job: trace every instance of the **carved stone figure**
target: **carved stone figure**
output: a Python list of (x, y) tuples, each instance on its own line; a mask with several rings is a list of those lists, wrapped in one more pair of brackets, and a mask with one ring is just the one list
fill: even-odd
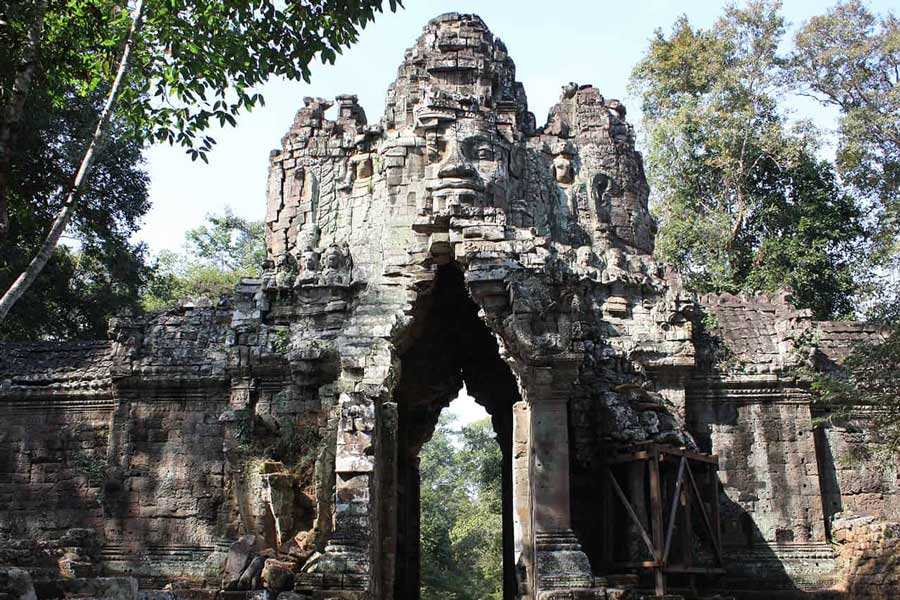
[(289, 287), (293, 282), (296, 272), (296, 261), (292, 255), (288, 254), (282, 254), (275, 257), (275, 273), (274, 277), (275, 285), (280, 288)]
[(333, 243), (326, 248), (322, 255), (322, 262), (320, 283), (326, 285), (348, 285), (350, 282), (350, 273), (351, 267), (349, 250), (348, 246), (344, 245), (340, 246)]
[(573, 150), (570, 144), (557, 144), (552, 151), (555, 156), (553, 160), (552, 167), (554, 177), (557, 182), (566, 185), (573, 183), (575, 176), (574, 167), (572, 161), (572, 156)]
[(310, 283), (315, 283), (318, 278), (320, 266), (320, 253), (311, 247), (307, 247), (300, 255), (298, 273), (294, 283), (295, 287)]

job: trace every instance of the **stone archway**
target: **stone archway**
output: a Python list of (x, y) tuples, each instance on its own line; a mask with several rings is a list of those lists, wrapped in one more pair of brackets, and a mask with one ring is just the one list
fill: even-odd
[(496, 339), (478, 315), (478, 307), (469, 296), (464, 283), (463, 274), (455, 264), (438, 267), (432, 288), (417, 301), (413, 322), (406, 345), (400, 349), (401, 375), (394, 393), (398, 414), (397, 449), (396, 551), (394, 597), (412, 600), (419, 597), (421, 568), (420, 535), (419, 453), (422, 447), (432, 436), (441, 410), (450, 404), (464, 384), (469, 392), (489, 414), (503, 455), (502, 475), (504, 598), (511, 600), (516, 597), (517, 583), (515, 569), (512, 476), (512, 444), (513, 406), (521, 400), (516, 379), (500, 355)]

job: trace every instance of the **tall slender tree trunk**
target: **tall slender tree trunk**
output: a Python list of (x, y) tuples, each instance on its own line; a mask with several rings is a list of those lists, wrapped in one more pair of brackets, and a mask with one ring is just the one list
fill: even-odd
[(0, 118), (0, 240), (5, 239), (8, 233), (9, 221), (9, 200), (8, 193), (12, 148), (15, 143), (15, 133), (24, 113), (25, 104), (36, 69), (43, 27), (43, 23), (47, 8), (48, 0), (36, 0), (34, 4), (34, 13), (22, 53), (21, 62), (15, 77), (7, 103)]
[(104, 141), (114, 110), (115, 104), (128, 70), (133, 45), (143, 23), (143, 12), (144, 0), (137, 0), (132, 11), (132, 23), (123, 48), (116, 75), (101, 113), (94, 133), (84, 154), (78, 171), (68, 191), (65, 202), (57, 215), (43, 244), (24, 272), (16, 279), (0, 300), (0, 323), (4, 320), (9, 311), (34, 282), (50, 258), (69, 222), (75, 210), (79, 196), (85, 185), (97, 150)]

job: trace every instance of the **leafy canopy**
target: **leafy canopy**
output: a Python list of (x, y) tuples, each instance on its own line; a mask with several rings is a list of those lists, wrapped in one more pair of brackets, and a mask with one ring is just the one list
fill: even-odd
[(798, 31), (790, 57), (789, 76), (801, 93), (812, 96), (824, 104), (836, 107), (840, 112), (836, 158), (837, 169), (843, 179), (866, 204), (869, 213), (870, 245), (868, 258), (870, 265), (866, 294), (872, 317), (900, 311), (900, 280), (897, 276), (900, 271), (900, 20), (891, 13), (878, 17), (857, 0), (838, 3), (824, 14), (811, 19)]
[(256, 276), (265, 256), (264, 230), (263, 221), (252, 221), (236, 216), (227, 206), (222, 215), (207, 214), (207, 222), (185, 233), (186, 244), (182, 252), (163, 251), (157, 258), (157, 272), (145, 291), (142, 304), (147, 311), (158, 311), (175, 306), (186, 300), (204, 296), (214, 301), (231, 293), (240, 278)]
[[(141, 141), (164, 141), (185, 146), (193, 158), (204, 158), (215, 140), (202, 132), (212, 123), (236, 125), (236, 115), (265, 101), (254, 89), (273, 76), (310, 82), (312, 61), (333, 64), (338, 54), (356, 41), (360, 30), (382, 10), (383, 0), (265, 0), (258, 2), (215, 0), (144, 0), (143, 24), (135, 43), (127, 84), (118, 101), (115, 113), (129, 124), (130, 131)], [(47, 85), (44, 91), (58, 107), (66, 103), (72, 95), (85, 95), (111, 82), (131, 20), (128, 4), (110, 0), (50, 0), (44, 17), (39, 64)], [(13, 50), (0, 58), (12, 71), (19, 67), (28, 27), (34, 18), (34, 1), (14, 0), (3, 12), (4, 27), (0, 27), (0, 41)], [(387, 0), (392, 11), (402, 4), (397, 0)], [(9, 87), (0, 89), (0, 100), (9, 93)]]
[(841, 111), (837, 165), (842, 176), (883, 210), (883, 232), (890, 252), (897, 253), (895, 238), (900, 230), (900, 115), (900, 21), (892, 13), (877, 18), (858, 0), (838, 3), (823, 15), (811, 18), (796, 34), (794, 50), (790, 58), (790, 75), (803, 90), (824, 103), (835, 106)]
[[(180, 144), (186, 147), (193, 158), (202, 158), (216, 141), (202, 133), (213, 122), (236, 125), (235, 115), (265, 102), (263, 97), (252, 90), (272, 76), (310, 82), (310, 64), (317, 58), (323, 63), (334, 63), (337, 54), (357, 40), (359, 30), (374, 19), (375, 13), (381, 11), (383, 0), (325, 0), (241, 2), (217, 0), (149, 0), (145, 22), (136, 49), (135, 64), (129, 84), (120, 97), (118, 112), (130, 123), (141, 138)], [(399, 0), (389, 0), (390, 10), (396, 10)]]
[[(0, 338), (14, 340), (60, 339), (102, 339), (106, 337), (108, 318), (120, 310), (138, 306), (141, 291), (151, 275), (143, 247), (129, 241), (149, 208), (148, 193), (149, 178), (144, 170), (141, 146), (118, 127), (113, 127), (107, 143), (97, 157), (94, 175), (84, 193), (70, 229), (68, 245), (58, 247), (38, 279), (28, 301), (17, 304), (0, 326)], [(11, 160), (8, 193), (11, 226), (6, 237), (0, 239), (0, 287), (5, 290), (30, 260), (64, 199), (62, 191), (77, 166), (84, 131), (91, 129), (102, 95), (99, 90), (87, 96), (72, 96), (64, 106), (55, 106), (46, 95), (36, 94), (25, 116)], [(43, 87), (47, 83), (40, 78), (34, 85)], [(0, 73), (4, 80), (10, 74)]]
[[(101, 307), (90, 316), (76, 315), (70, 328), (28, 326), (20, 317), (42, 302), (16, 309), (12, 322), (1, 325), (0, 336), (101, 336), (100, 313), (136, 299), (137, 291), (146, 279), (141, 249), (128, 246), (127, 239), (146, 210), (146, 176), (134, 167), (141, 149), (148, 141), (167, 141), (185, 146), (193, 159), (205, 157), (215, 141), (203, 132), (213, 122), (236, 124), (236, 115), (264, 101), (252, 88), (273, 76), (309, 80), (312, 60), (330, 64), (382, 7), (383, 0), (307, 0), (247, 2), (224, 0), (149, 0), (133, 4), (143, 8), (133, 45), (125, 45), (132, 23), (132, 4), (103, 0), (11, 0), (0, 8), (0, 229), (4, 244), (0, 278), (4, 291), (3, 316), (30, 285), (57, 292), (59, 324), (65, 324), (66, 306), (80, 301), (74, 295), (64, 299), (58, 280), (41, 287), (41, 269), (55, 261), (73, 262), (73, 252), (57, 248), (59, 237), (72, 219), (76, 225), (75, 237), (82, 245), (77, 264), (51, 275), (69, 281), (77, 269), (102, 263), (107, 273), (90, 273), (91, 282), (107, 281), (105, 299), (93, 298), (87, 304)], [(118, 95), (110, 135), (95, 127), (102, 102), (120, 65), (125, 66), (123, 46), (132, 50), (124, 88)], [(88, 177), (88, 190), (72, 192), (77, 167), (96, 142), (110, 169), (97, 165)], [(29, 189), (42, 176), (49, 184), (42, 190)], [(43, 147), (34, 145), (34, 134), (40, 134)], [(12, 144), (15, 135), (32, 138)], [(387, 0), (393, 11), (399, 0)], [(84, 111), (73, 121), (72, 110)], [(70, 202), (64, 202), (68, 191), (74, 193)], [(7, 231), (7, 216), (14, 222)], [(130, 265), (127, 270), (112, 260)]]
[(853, 310), (850, 298), (855, 289), (853, 267), (863, 231), (860, 211), (853, 197), (843, 192), (828, 163), (816, 159), (819, 143), (812, 127), (804, 123), (790, 125), (779, 108), (785, 61), (777, 52), (785, 30), (778, 2), (754, 1), (741, 8), (730, 6), (710, 30), (694, 29), (684, 16), (677, 21), (669, 35), (658, 29), (644, 57), (633, 70), (630, 87), (641, 97), (649, 179), (654, 192), (653, 208), (661, 222), (655, 253), (684, 273), (690, 286), (699, 291), (775, 290), (784, 286), (792, 288), (801, 307), (812, 308), (820, 319), (843, 315)]

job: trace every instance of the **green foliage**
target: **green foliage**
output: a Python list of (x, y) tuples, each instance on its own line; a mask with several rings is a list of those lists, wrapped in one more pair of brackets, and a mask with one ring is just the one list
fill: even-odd
[(279, 354), (286, 354), (290, 349), (291, 341), (289, 328), (284, 328), (282, 329), (277, 329), (272, 332), (272, 349)]
[(231, 293), (241, 277), (251, 277), (255, 275), (265, 256), (263, 221), (250, 221), (234, 215), (227, 206), (223, 215), (207, 215), (207, 223), (187, 232), (185, 249), (183, 253), (164, 251), (157, 258), (157, 273), (145, 290), (143, 301), (144, 308), (149, 311), (160, 311), (177, 305), (184, 300), (204, 296), (216, 300)]
[(248, 270), (257, 270), (265, 258), (264, 227), (263, 221), (251, 221), (235, 216), (230, 208), (226, 206), (223, 215), (207, 215), (208, 225), (202, 225), (187, 232), (186, 239), (192, 255), (201, 259), (206, 263), (216, 267), (223, 271)]
[(423, 448), (420, 455), (421, 500), (422, 600), (467, 600), (502, 599), (502, 510), (501, 479), (502, 457), (489, 420), (473, 423), (459, 430), (454, 428), (451, 418), (442, 416), (433, 437)]
[[(252, 90), (273, 75), (293, 80), (310, 80), (310, 63), (317, 58), (322, 63), (333, 63), (342, 50), (356, 41), (359, 30), (374, 19), (375, 13), (381, 11), (383, 0), (326, 0), (275, 2), (225, 2), (221, 0), (152, 0), (147, 9), (147, 16), (136, 55), (141, 68), (133, 73), (129, 88), (122, 94), (120, 110), (143, 136), (185, 146), (193, 158), (203, 158), (215, 140), (200, 133), (212, 122), (235, 125), (237, 113), (264, 103), (263, 97)], [(392, 11), (401, 3), (396, 0), (388, 0)]]
[(879, 209), (877, 237), (879, 251), (887, 258), (898, 255), (897, 236), (900, 232), (900, 22), (894, 14), (876, 17), (858, 0), (849, 0), (838, 3), (824, 14), (810, 19), (797, 33), (790, 63), (790, 74), (797, 84), (820, 101), (837, 107), (841, 112), (837, 164), (840, 174)]
[[(52, 0), (47, 3), (40, 40), (36, 84), (29, 95), (27, 106), (31, 108), (32, 102), (47, 100), (57, 109), (63, 108), (74, 98), (94, 96), (110, 83), (119, 58), (120, 44), (129, 26), (129, 13), (120, 4), (106, 0), (84, 0), (70, 1)], [(31, 0), (12, 0), (3, 7), (0, 30), (0, 44), (7, 51), (0, 54), (0, 69), (11, 77), (20, 68), (29, 28), (35, 19), (38, 3)], [(0, 89), (0, 98), (5, 106), (11, 92), (12, 84), (4, 84)]]
[(323, 440), (316, 415), (305, 415), (302, 421), (296, 418), (264, 419), (248, 412), (240, 411), (235, 425), (236, 439), (245, 459), (275, 461), (283, 463), (287, 469), (298, 474), (306, 473), (312, 469), (322, 448)]
[[(202, 133), (212, 123), (235, 125), (238, 113), (264, 103), (264, 98), (253, 90), (273, 75), (293, 80), (311, 80), (311, 62), (334, 63), (338, 54), (357, 40), (359, 31), (382, 10), (383, 0), (337, 0), (237, 2), (218, 0), (145, 0), (143, 27), (134, 47), (131, 73), (117, 105), (117, 114), (141, 141), (163, 141), (184, 146), (193, 159), (204, 158), (216, 140)], [(45, 18), (41, 44), (41, 74), (47, 84), (44, 92), (59, 107), (73, 95), (81, 95), (95, 91), (111, 81), (130, 22), (128, 4), (109, 0), (50, 1)], [(28, 27), (34, 16), (33, 1), (15, 0), (2, 12), (6, 27), (0, 29), (0, 41), (15, 51), (1, 55), (0, 67), (17, 68)], [(392, 11), (400, 5), (399, 0), (387, 0)]]
[(95, 486), (99, 486), (103, 484), (107, 475), (107, 461), (83, 450), (78, 449), (73, 458), (73, 463), (76, 470), (86, 478), (90, 485)]
[(851, 418), (853, 410), (860, 407), (871, 408), (871, 422), (876, 438), (888, 453), (900, 453), (900, 329), (895, 324), (883, 341), (858, 344), (839, 370), (829, 370), (819, 375), (812, 386), (818, 394), (820, 402), (832, 411), (833, 418), (846, 421)]
[[(141, 289), (150, 277), (143, 246), (131, 244), (130, 239), (148, 208), (148, 177), (144, 170), (140, 145), (127, 137), (120, 127), (113, 127), (106, 144), (97, 157), (94, 175), (83, 195), (70, 229), (70, 245), (59, 247), (36, 282), (28, 301), (18, 303), (0, 325), (0, 338), (20, 340), (55, 339), (96, 339), (105, 337), (108, 318), (120, 310), (137, 306)], [(7, 193), (11, 221), (8, 235), (0, 240), (0, 288), (5, 290), (31, 259), (64, 199), (63, 190), (78, 164), (85, 132), (92, 127), (103, 95), (97, 93), (84, 97), (72, 96), (64, 106), (56, 107), (47, 96), (37, 96), (30, 104), (20, 128), (11, 161)], [(13, 74), (3, 70), (0, 80), (4, 85)]]
[[(20, 122), (22, 116), (89, 106), (89, 119), (80, 121), (67, 138), (45, 136), (42, 140), (48, 152), (63, 150), (69, 165), (45, 164), (24, 174), (38, 178), (49, 169), (55, 195), (63, 199), (72, 188), (76, 168), (94, 136), (99, 114), (112, 114), (117, 135), (138, 149), (153, 141), (182, 145), (193, 159), (205, 159), (215, 140), (203, 132), (213, 123), (236, 125), (236, 115), (265, 101), (253, 90), (272, 76), (309, 80), (311, 62), (334, 63), (337, 54), (357, 40), (358, 32), (382, 10), (383, 0), (336, 0), (237, 2), (218, 0), (148, 0), (131, 4), (108, 0), (13, 0), (0, 7), (0, 194), (0, 233), (6, 242), (7, 205), (11, 163), (20, 158), (14, 134), (29, 129)], [(43, 268), (50, 250), (34, 252), (50, 227), (31, 228), (10, 246), (21, 255), (41, 257), (14, 295), (7, 295), (13, 301)], [(66, 227), (70, 214), (58, 202), (42, 206), (38, 197), (20, 194), (27, 215), (50, 207), (49, 214), (63, 217), (55, 233), (47, 237), (50, 249), (57, 244), (60, 227)], [(135, 207), (137, 214), (119, 215), (115, 205), (100, 210), (113, 222), (117, 234), (131, 226), (146, 209)], [(24, 268), (20, 255), (3, 261), (0, 280), (5, 291)], [(121, 64), (124, 77), (123, 88), (110, 98), (115, 113), (96, 110), (110, 88)], [(142, 256), (133, 251), (134, 276), (124, 290), (133, 302), (142, 277)], [(13, 323), (0, 332), (11, 336), (58, 335)], [(144, 177), (109, 180), (135, 186), (145, 185)], [(96, 322), (79, 328), (77, 334), (96, 330)], [(95, 168), (87, 179), (92, 186), (99, 176)], [(97, 241), (107, 244), (110, 237), (99, 231)], [(86, 214), (81, 199), (71, 205)], [(107, 136), (101, 135), (94, 141), (102, 148)], [(399, 5), (398, 0), (387, 0), (392, 11)], [(127, 236), (120, 235), (114, 240), (120, 247)], [(197, 278), (208, 282), (211, 273), (202, 273)], [(115, 198), (103, 197), (108, 205), (117, 204)], [(169, 301), (164, 298), (154, 306), (159, 307)]]
[(893, 13), (879, 17), (873, 14), (858, 0), (837, 3), (823, 15), (810, 19), (797, 34), (790, 64), (790, 75), (800, 90), (841, 111), (838, 129), (837, 168), (842, 177), (868, 205), (870, 230), (870, 252), (868, 258), (871, 270), (864, 290), (872, 318), (881, 318), (900, 311), (900, 221), (900, 22)]
[(779, 109), (785, 61), (777, 52), (785, 29), (778, 2), (754, 1), (742, 9), (731, 6), (710, 30), (694, 29), (684, 16), (676, 22), (669, 36), (658, 30), (642, 61), (633, 70), (631, 86), (642, 98), (649, 178), (654, 192), (654, 209), (661, 222), (656, 251), (660, 258), (675, 265), (686, 277), (689, 285), (699, 291), (773, 291), (785, 286), (792, 288), (799, 306), (812, 309), (820, 319), (849, 314), (853, 307), (849, 298), (856, 288), (853, 267), (859, 252), (863, 231), (860, 211), (853, 197), (842, 192), (829, 164), (815, 158), (818, 145), (815, 131), (803, 123), (790, 127)]
[(310, 422), (296, 422), (292, 420), (286, 420), (280, 424), (278, 431), (258, 439), (258, 445), (256, 455), (284, 463), (287, 468), (299, 472), (305, 471), (313, 466), (318, 456), (323, 441), (318, 425), (315, 419)]
[(791, 289), (794, 302), (801, 308), (811, 308), (816, 318), (823, 319), (852, 315), (854, 309), (853, 296), (857, 288), (855, 265), (862, 260), (860, 242), (864, 235), (861, 210), (852, 196), (842, 191), (829, 164), (804, 153), (790, 169), (778, 173), (757, 211), (748, 222), (740, 244), (735, 246), (733, 253), (740, 268), (735, 271), (743, 289), (773, 291), (785, 286)]

